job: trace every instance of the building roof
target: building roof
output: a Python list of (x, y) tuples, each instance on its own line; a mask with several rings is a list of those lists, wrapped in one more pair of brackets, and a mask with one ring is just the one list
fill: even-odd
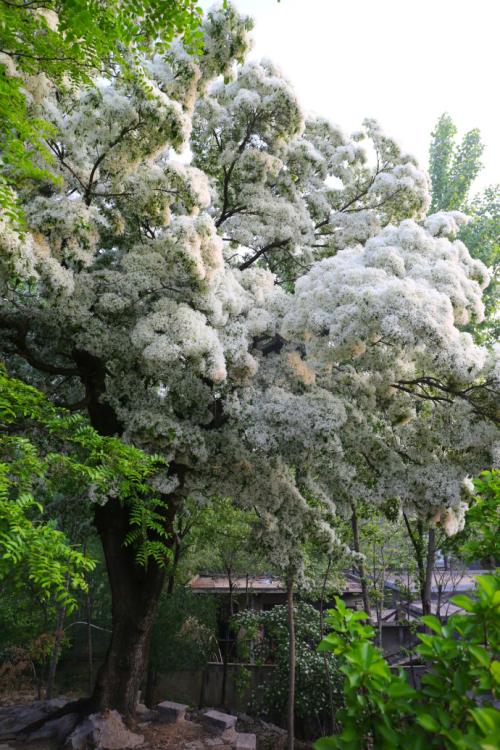
[[(286, 589), (282, 580), (276, 577), (269, 576), (236, 576), (232, 580), (232, 587), (233, 593), (266, 593), (270, 594), (281, 593), (286, 593)], [(192, 578), (188, 585), (194, 592), (223, 593), (229, 593), (230, 589), (228, 576), (221, 574), (198, 574)]]
[[(232, 590), (234, 594), (241, 593), (277, 594), (286, 594), (286, 589), (284, 581), (278, 577), (269, 575), (259, 576), (252, 576), (236, 576), (232, 578)], [(229, 580), (226, 574), (196, 574), (187, 585), (195, 592), (222, 593), (229, 593)], [(340, 594), (361, 594), (362, 590), (359, 579), (350, 574), (346, 574), (344, 584)]]

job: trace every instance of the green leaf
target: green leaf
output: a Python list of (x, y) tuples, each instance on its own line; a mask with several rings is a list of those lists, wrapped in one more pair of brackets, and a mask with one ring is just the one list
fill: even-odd
[(500, 711), (493, 708), (484, 707), (484, 708), (469, 709), (469, 712), (472, 716), (483, 733), (486, 734), (493, 732), (498, 732), (498, 737), (500, 737)]
[(438, 618), (433, 615), (426, 615), (420, 618), (421, 622), (438, 634), (441, 635), (442, 631), (442, 627), (441, 623)]
[(480, 664), (485, 667), (489, 669), (491, 658), (487, 650), (482, 647), (478, 646), (470, 645), (469, 650)]
[(451, 603), (452, 603), (464, 610), (468, 612), (473, 612), (475, 608), (475, 602), (471, 598), (466, 595), (462, 594), (457, 595), (450, 598)]
[(417, 715), (416, 720), (418, 724), (428, 731), (436, 733), (440, 731), (440, 726), (434, 717), (429, 714), (424, 714)]

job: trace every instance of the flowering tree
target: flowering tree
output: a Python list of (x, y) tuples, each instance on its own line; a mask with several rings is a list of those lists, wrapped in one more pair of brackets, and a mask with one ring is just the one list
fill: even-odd
[[(245, 55), (249, 23), (230, 9), (209, 12), (203, 27), (205, 44), (202, 56), (193, 59), (180, 44), (143, 62), (150, 78), (148, 92), (121, 78), (70, 95), (49, 91), (39, 107), (58, 134), (47, 141), (58, 165), (61, 185), (38, 185), (21, 193), (30, 232), (19, 236), (5, 225), (1, 229), (2, 298), (0, 325), (10, 365), (34, 381), (44, 378), (46, 391), (85, 412), (101, 435), (118, 435), (144, 449), (163, 453), (169, 468), (155, 477), (164, 529), (170, 537), (175, 517), (185, 500), (221, 494), (255, 510), (272, 563), (300, 572), (300, 541), (310, 533), (330, 547), (337, 542), (328, 519), (342, 501), (359, 495), (375, 502), (396, 495), (406, 508), (452, 527), (462, 522), (462, 482), (472, 467), (484, 463), (493, 439), (495, 359), (458, 327), (483, 314), (481, 295), (489, 274), (453, 236), (463, 217), (458, 212), (424, 217), (429, 202), (426, 176), (372, 120), (351, 138), (321, 119), (305, 123), (291, 87), (270, 63), (249, 63), (232, 72), (234, 60)], [(130, 530), (129, 511), (113, 498), (95, 508), (95, 525), (103, 543), (113, 596), (113, 637), (90, 703), (93, 710), (114, 707), (128, 715), (134, 711), (148, 639), (165, 573), (161, 560), (150, 559), (141, 567), (123, 542)], [(191, 137), (192, 164), (181, 163), (175, 154)]]

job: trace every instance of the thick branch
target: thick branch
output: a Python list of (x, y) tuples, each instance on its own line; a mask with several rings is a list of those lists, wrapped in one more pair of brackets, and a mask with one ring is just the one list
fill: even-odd
[(279, 248), (284, 248), (291, 241), (288, 239), (285, 240), (275, 241), (269, 243), (262, 248), (261, 248), (252, 256), (248, 259), (243, 262), (239, 267), (240, 270), (244, 270), (249, 267), (268, 251)]

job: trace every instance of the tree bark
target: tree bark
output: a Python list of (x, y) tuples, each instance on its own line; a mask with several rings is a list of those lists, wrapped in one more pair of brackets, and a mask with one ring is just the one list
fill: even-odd
[(289, 645), (289, 679), (288, 690), (287, 713), (287, 723), (288, 739), (287, 746), (288, 750), (294, 750), (294, 735), (295, 731), (294, 724), (295, 700), (295, 687), (296, 655), (295, 630), (293, 591), (293, 576), (289, 573), (287, 581), (287, 607), (288, 623)]
[[(356, 564), (359, 573), (364, 609), (369, 618), (371, 616), (371, 611), (366, 573), (364, 563), (361, 561)], [(355, 551), (359, 554), (361, 553), (358, 520), (355, 502), (352, 506), (351, 524), (353, 536), (353, 546)]]
[(116, 709), (126, 717), (131, 717), (135, 712), (140, 687), (143, 677), (151, 632), (166, 571), (150, 559), (146, 568), (137, 564), (134, 550), (122, 544), (129, 529), (128, 510), (114, 498), (95, 510), (95, 523), (103, 546), (112, 595), (112, 636), (105, 659), (98, 673), (93, 693), (90, 700), (92, 710), (101, 711), (110, 708)]

